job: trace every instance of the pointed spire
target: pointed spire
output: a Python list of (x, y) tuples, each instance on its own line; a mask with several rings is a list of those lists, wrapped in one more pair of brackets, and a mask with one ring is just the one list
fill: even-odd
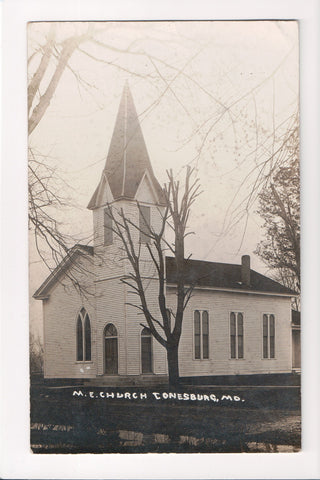
[(127, 198), (131, 199), (135, 198), (136, 192), (145, 173), (147, 171), (158, 198), (159, 203), (164, 204), (164, 197), (162, 189), (154, 175), (142, 132), (138, 117), (128, 83), (126, 80), (121, 99), (113, 133), (102, 177), (100, 182), (88, 205), (88, 209), (94, 209), (98, 207), (98, 198), (100, 187), (105, 182), (104, 177), (108, 181), (114, 200), (121, 198)]
[(126, 81), (123, 91), (108, 154), (104, 170), (106, 174), (112, 193), (115, 199), (121, 197), (134, 198), (138, 187), (145, 172), (147, 170), (153, 180), (156, 184), (156, 190), (161, 189), (154, 175), (136, 110), (128, 83)]

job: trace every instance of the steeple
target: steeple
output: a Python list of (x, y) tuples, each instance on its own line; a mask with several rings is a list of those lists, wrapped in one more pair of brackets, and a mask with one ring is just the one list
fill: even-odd
[(89, 210), (97, 207), (97, 198), (100, 188), (101, 181), (106, 178), (110, 187), (114, 200), (121, 198), (134, 199), (138, 188), (145, 173), (147, 171), (159, 200), (161, 204), (163, 200), (163, 194), (160, 186), (154, 175), (134, 103), (128, 84), (127, 82), (124, 87), (114, 128), (105, 165), (100, 183), (95, 192), (88, 206)]

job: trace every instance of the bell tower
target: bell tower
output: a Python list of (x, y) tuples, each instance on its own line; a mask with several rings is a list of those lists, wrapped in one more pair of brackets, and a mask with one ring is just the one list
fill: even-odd
[[(161, 214), (164, 204), (163, 191), (154, 175), (134, 103), (128, 84), (124, 87), (105, 165), (98, 185), (88, 205), (88, 209), (93, 210), (94, 246), (97, 325), (98, 371), (100, 375), (107, 374), (110, 361), (106, 357), (111, 341), (107, 338), (99, 343), (99, 337), (103, 338), (105, 331), (114, 333), (117, 342), (112, 343), (118, 361), (110, 369), (115, 375), (115, 369), (119, 375), (141, 375), (141, 367), (139, 354), (140, 346), (141, 315), (138, 315), (138, 310), (127, 304), (139, 301), (131, 296), (130, 288), (121, 282), (121, 278), (130, 270), (130, 263), (125, 257), (122, 242), (112, 230), (112, 220), (108, 214), (109, 208), (115, 213), (121, 210), (137, 227), (147, 221), (154, 229), (161, 220)], [(144, 264), (144, 270), (149, 278), (149, 285), (152, 285), (152, 272), (153, 268), (146, 248), (142, 246), (149, 241), (139, 229), (132, 228), (132, 238)], [(153, 287), (149, 286), (150, 294), (157, 295)], [(156, 364), (152, 366), (153, 370), (157, 370)]]
[(163, 192), (154, 174), (145, 143), (137, 113), (129, 87), (127, 82), (124, 87), (106, 161), (99, 183), (88, 205), (88, 209), (93, 210), (94, 224), (94, 247), (107, 246), (112, 242), (110, 238), (105, 241), (104, 224), (105, 220), (103, 211), (107, 205), (115, 204), (123, 206), (123, 202), (138, 202), (160, 206), (164, 204)]

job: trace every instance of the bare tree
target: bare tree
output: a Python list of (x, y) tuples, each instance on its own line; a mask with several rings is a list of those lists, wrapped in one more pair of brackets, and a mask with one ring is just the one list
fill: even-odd
[[(106, 27), (101, 28), (93, 22), (85, 22), (80, 34), (69, 32), (62, 41), (58, 39), (56, 22), (51, 22), (48, 26), (47, 32), (42, 43), (33, 50), (28, 59), (28, 65), (36, 64), (33, 74), (29, 77), (28, 94), (28, 109), (29, 119), (28, 123), (29, 139), (28, 179), (29, 207), (29, 227), (34, 233), (35, 245), (40, 257), (51, 271), (70, 253), (70, 249), (79, 239), (65, 232), (63, 227), (57, 220), (57, 210), (69, 207), (71, 203), (66, 194), (70, 187), (59, 175), (56, 169), (50, 166), (49, 158), (32, 145), (32, 134), (36, 129), (45, 115), (53, 99), (62, 76), (66, 70), (70, 71), (75, 78), (77, 88), (81, 86), (88, 91), (93, 91), (95, 87), (84, 79), (79, 73), (72, 68), (70, 61), (72, 56), (77, 53), (87, 57), (91, 61), (105, 64), (113, 68), (123, 70), (131, 75), (140, 76), (135, 72), (127, 69), (118, 62), (112, 62), (105, 57), (101, 58), (88, 51), (85, 47), (85, 43), (97, 46), (103, 51), (114, 52), (123, 54), (128, 53), (141, 56), (146, 54), (128, 49), (119, 49), (98, 40), (100, 33), (104, 31)], [(164, 93), (162, 93), (157, 102), (153, 102), (148, 110), (155, 108)], [(91, 237), (84, 239), (85, 243), (89, 243), (93, 239)], [(77, 280), (70, 274), (71, 280)], [(147, 72), (143, 78), (148, 78)]]
[[(192, 131), (184, 146), (196, 138), (198, 143), (196, 156), (190, 160), (190, 164), (197, 165), (201, 156), (206, 156), (211, 154), (204, 148), (214, 144), (224, 126), (227, 119), (234, 133), (234, 142), (237, 143), (237, 125), (251, 133), (252, 139), (256, 138), (256, 144), (242, 161), (251, 163), (250, 171), (243, 179), (226, 214), (228, 225), (223, 226), (224, 233), (228, 232), (236, 222), (245, 220), (256, 200), (259, 192), (266, 182), (266, 177), (275, 169), (274, 154), (269, 155), (270, 145), (277, 147), (281, 142), (281, 137), (278, 143), (274, 141), (274, 132), (283, 130), (283, 125), (277, 125), (275, 119), (272, 133), (265, 133), (259, 124), (256, 100), (255, 96), (264, 85), (271, 81), (285, 62), (292, 50), (289, 50), (278, 65), (264, 78), (244, 91), (230, 97), (229, 101), (221, 95), (215, 95), (195, 76), (191, 74), (188, 68), (208, 45), (200, 42), (193, 46), (192, 52), (177, 65), (168, 59), (152, 53), (139, 45), (139, 41), (133, 41), (123, 48), (107, 43), (103, 35), (108, 29), (108, 24), (90, 22), (76, 23), (69, 23), (62, 40), (57, 31), (60, 24), (53, 22), (47, 24), (47, 32), (42, 42), (33, 48), (29, 58), (30, 70), (34, 73), (30, 76), (28, 92), (29, 130), (31, 136), (44, 117), (65, 71), (69, 71), (74, 76), (76, 88), (82, 87), (91, 94), (95, 90), (95, 86), (82, 76), (72, 65), (72, 59), (76, 54), (97, 65), (106, 65), (126, 72), (132, 77), (140, 77), (145, 81), (151, 80), (158, 90), (157, 98), (139, 115), (144, 120), (160, 103), (166, 96), (171, 98), (176, 106), (180, 107), (193, 124)], [(39, 218), (34, 214), (37, 209), (37, 193), (29, 189), (31, 207), (29, 213), (30, 223), (36, 234), (42, 234), (45, 226), (47, 247), (55, 261), (57, 257), (61, 258), (71, 245), (71, 239), (63, 233), (63, 228), (55, 222), (55, 215), (51, 215), (47, 222), (42, 225), (38, 222)], [(194, 115), (196, 108), (190, 110), (190, 103), (186, 104), (186, 96), (180, 87), (179, 82), (187, 86), (184, 90), (193, 89), (197, 94), (205, 96), (210, 107), (205, 118)], [(129, 68), (121, 59), (123, 54), (143, 59), (147, 66), (142, 73)], [(55, 197), (53, 203), (62, 206), (65, 202), (55, 189), (56, 172), (52, 172), (47, 187)], [(30, 145), (31, 186), (35, 186), (34, 180), (41, 183), (42, 175), (34, 175), (34, 166), (35, 149)], [(251, 101), (256, 112), (254, 126), (250, 126), (246, 117), (247, 105)], [(238, 192), (250, 191), (246, 198), (239, 198)], [(42, 208), (47, 215), (47, 207), (42, 204)], [(245, 114), (240, 113), (243, 107)]]
[[(69, 252), (74, 243), (74, 238), (64, 232), (56, 218), (56, 210), (69, 206), (69, 200), (61, 191), (66, 191), (68, 187), (48, 161), (48, 157), (33, 147), (30, 140), (28, 149), (29, 155), (28, 161), (29, 227), (34, 233), (35, 245), (39, 255), (50, 271), (54, 269)], [(91, 28), (89, 23), (86, 31), (80, 35), (74, 35), (59, 43), (56, 37), (56, 22), (51, 22), (44, 43), (38, 46), (29, 57), (28, 64), (38, 61), (37, 67), (29, 80), (28, 91), (28, 112), (29, 116), (28, 127), (29, 135), (31, 135), (41, 121), (46, 112), (55, 93), (63, 72), (68, 66), (69, 59), (82, 42), (88, 39)], [(73, 282), (77, 284), (74, 274), (66, 273)]]
[[(138, 303), (127, 303), (138, 310), (144, 315), (147, 326), (142, 324), (167, 351), (167, 356), (169, 375), (169, 384), (174, 385), (179, 382), (179, 372), (178, 355), (179, 343), (181, 335), (184, 312), (193, 291), (193, 285), (185, 285), (185, 272), (186, 264), (185, 260), (184, 243), (185, 237), (191, 232), (187, 232), (187, 224), (191, 207), (200, 193), (198, 179), (192, 180), (192, 170), (188, 168), (186, 174), (181, 200), (179, 200), (180, 184), (174, 180), (172, 171), (168, 172), (168, 182), (164, 187), (165, 204), (161, 213), (161, 226), (157, 229), (153, 228), (146, 220), (143, 229), (130, 219), (123, 209), (116, 210), (114, 205), (108, 205), (107, 214), (112, 220), (110, 228), (120, 241), (121, 247), (124, 253), (124, 258), (128, 260), (131, 267), (131, 272), (124, 276), (121, 281), (128, 286), (138, 298)], [(142, 252), (143, 247), (147, 251), (155, 272), (154, 278), (158, 283), (158, 303), (160, 315), (157, 319), (149, 306), (144, 279)], [(177, 283), (176, 288), (176, 309), (169, 309), (166, 300), (166, 284), (165, 251), (169, 251), (174, 255), (175, 261)], [(147, 237), (148, 241), (144, 245), (134, 243), (134, 231), (138, 231)], [(165, 229), (167, 225), (172, 229), (174, 237), (173, 243), (168, 242), (165, 238)], [(140, 215), (143, 215), (143, 211), (137, 202)]]
[(264, 220), (264, 226), (266, 233), (265, 239), (259, 243), (256, 252), (273, 271), (279, 280), (288, 287), (300, 292), (300, 186), (299, 163), (299, 129), (297, 123), (292, 130), (288, 132), (286, 139), (279, 154), (283, 159), (281, 163), (275, 170), (259, 195), (259, 208), (258, 212)]
[[(28, 111), (29, 115), (28, 130), (30, 135), (38, 125), (48, 108), (57, 88), (64, 70), (69, 66), (69, 61), (71, 57), (80, 44), (89, 40), (93, 26), (88, 22), (86, 31), (80, 35), (73, 35), (67, 38), (63, 41), (59, 43), (56, 38), (56, 23), (52, 22), (44, 45), (40, 45), (40, 60), (37, 68), (29, 81), (28, 90)], [(44, 79), (50, 72), (50, 80), (46, 83)], [(53, 62), (50, 61), (54, 58), (55, 64), (53, 71), (51, 72)], [(29, 62), (34, 59), (31, 55)], [(41, 93), (41, 88), (45, 89)]]
[[(40, 257), (49, 270), (53, 271), (66, 257), (72, 259), (73, 247), (75, 243), (84, 242), (85, 244), (90, 243), (92, 237), (81, 239), (66, 232), (63, 225), (57, 221), (57, 212), (62, 209), (75, 208), (75, 204), (68, 198), (67, 193), (71, 188), (62, 178), (56, 168), (50, 165), (49, 157), (41, 152), (32, 145), (32, 134), (41, 122), (55, 94), (62, 76), (66, 69), (70, 70), (75, 77), (77, 85), (90, 90), (94, 87), (84, 80), (70, 65), (70, 60), (74, 53), (80, 51), (80, 45), (86, 42), (96, 42), (94, 34), (102, 30), (95, 28), (93, 23), (86, 23), (80, 34), (70, 32), (63, 40), (59, 40), (57, 34), (57, 26), (56, 22), (51, 22), (43, 41), (29, 56), (28, 64), (37, 63), (33, 73), (29, 78), (28, 91), (28, 112), (29, 116), (28, 125), (29, 138), (28, 159), (29, 229), (33, 231), (36, 249)], [(78, 263), (72, 263), (73, 268), (66, 271), (66, 276), (79, 291), (88, 295), (88, 290), (78, 282), (78, 273), (83, 273), (84, 267), (79, 267)], [(86, 50), (81, 49), (82, 54), (86, 54)], [(86, 273), (90, 274), (90, 270), (85, 269)]]
[[(43, 41), (33, 47), (29, 57), (30, 73), (28, 93), (29, 131), (30, 136), (29, 153), (29, 222), (39, 254), (48, 267), (52, 271), (70, 251), (74, 243), (90, 243), (91, 236), (82, 240), (66, 232), (65, 226), (57, 221), (59, 217), (58, 211), (68, 208), (70, 201), (65, 194), (69, 188), (59, 176), (58, 170), (50, 166), (49, 158), (33, 146), (32, 142), (34, 133), (46, 114), (64, 75), (71, 73), (75, 80), (75, 89), (83, 89), (91, 95), (97, 87), (75, 67), (77, 58), (86, 58), (95, 65), (106, 65), (126, 72), (131, 77), (139, 77), (144, 81), (151, 81), (157, 88), (157, 97), (138, 117), (142, 121), (166, 98), (171, 99), (177, 107), (182, 110), (193, 128), (181, 147), (196, 141), (197, 145), (195, 157), (188, 159), (190, 165), (199, 165), (202, 158), (207, 157), (211, 158), (210, 150), (228, 122), (234, 134), (233, 139), (237, 144), (237, 130), (250, 132), (252, 149), (239, 161), (248, 166), (247, 172), (242, 179), (226, 213), (226, 224), (222, 227), (225, 236), (236, 223), (241, 221), (244, 225), (244, 235), (249, 214), (255, 206), (259, 194), (282, 162), (283, 143), (287, 140), (282, 137), (282, 133), (285, 129), (283, 123), (277, 123), (277, 119), (273, 111), (273, 128), (266, 133), (260, 125), (256, 98), (260, 89), (274, 78), (290, 54), (291, 50), (287, 52), (279, 64), (274, 66), (274, 70), (255, 83), (251, 83), (242, 91), (238, 90), (227, 96), (223, 92), (217, 93), (192, 73), (192, 66), (198, 55), (207, 47), (207, 43), (194, 45), (188, 54), (177, 62), (170, 60), (170, 55), (162, 56), (140, 45), (138, 39), (120, 49), (108, 42), (101, 33), (109, 29), (107, 24), (83, 23), (80, 29), (70, 23), (62, 40), (58, 23), (47, 23), (46, 32)], [(206, 98), (209, 109), (201, 115), (196, 115), (197, 105), (192, 106), (187, 93), (193, 91)], [(136, 59), (143, 59), (146, 67), (142, 72), (134, 68), (130, 69), (122, 59), (122, 55), (132, 55)], [(254, 107), (255, 115), (253, 126), (249, 124), (247, 117), (247, 105), (251, 102)], [(71, 279), (77, 286), (77, 280), (71, 273)], [(293, 117), (291, 114), (286, 121), (290, 123)]]

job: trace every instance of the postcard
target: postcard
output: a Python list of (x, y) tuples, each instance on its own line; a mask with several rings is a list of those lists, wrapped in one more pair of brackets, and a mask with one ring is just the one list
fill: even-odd
[(28, 141), (30, 284), (30, 445), (33, 453), (254, 453), (298, 452), (301, 448), (300, 355), (300, 178), (299, 155), (299, 33), (297, 20), (248, 21), (64, 21), (28, 23)]

